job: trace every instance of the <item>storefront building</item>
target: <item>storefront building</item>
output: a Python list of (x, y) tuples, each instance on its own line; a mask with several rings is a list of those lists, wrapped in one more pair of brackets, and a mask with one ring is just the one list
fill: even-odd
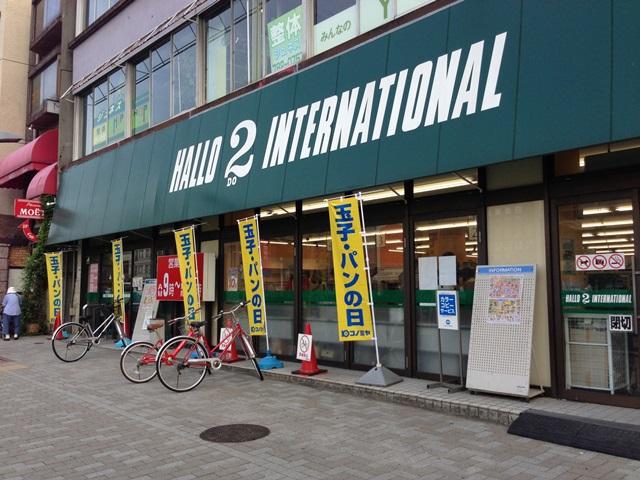
[[(372, 343), (340, 343), (337, 336), (334, 283), (326, 198), (362, 191), (382, 363), (404, 375), (434, 379), (439, 370), (434, 290), (421, 289), (421, 257), (454, 256), (462, 314), (463, 363), (468, 349), (476, 265), (534, 263), (537, 267), (531, 384), (545, 386), (553, 396), (640, 407), (640, 368), (638, 332), (610, 332), (608, 315), (633, 314), (637, 287), (634, 278), (640, 183), (640, 129), (637, 113), (640, 102), (640, 28), (635, 23), (640, 6), (631, 1), (578, 2), (460, 1), (327, 2), (294, 0), (232, 1), (188, 6), (158, 33), (121, 52), (116, 66), (80, 67), (75, 84), (75, 160), (63, 170), (49, 243), (77, 247), (77, 288), (81, 302), (110, 297), (110, 239), (125, 236), (125, 273), (134, 317), (141, 278), (156, 278), (156, 257), (175, 252), (172, 229), (196, 223), (200, 251), (216, 254), (215, 302), (206, 303), (210, 312), (243, 299), (243, 278), (236, 220), (254, 213), (260, 214), (264, 276), (272, 350), (281, 357), (294, 358), (294, 338), (310, 323), (320, 363), (361, 370), (371, 366), (375, 358)], [(614, 272), (578, 272), (575, 267), (576, 254), (622, 252), (627, 264)], [(442, 332), (444, 372), (454, 381), (459, 375), (457, 334)], [(73, 59), (89, 58), (91, 36), (81, 32)], [(139, 0), (110, 13), (105, 27), (145, 2)], [(161, 305), (160, 316), (181, 313), (179, 301)]]

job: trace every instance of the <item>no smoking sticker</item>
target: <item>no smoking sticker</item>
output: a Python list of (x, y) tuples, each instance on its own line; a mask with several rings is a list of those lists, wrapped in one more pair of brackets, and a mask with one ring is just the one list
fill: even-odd
[(297, 355), (296, 357), (298, 360), (309, 361), (311, 360), (312, 338), (312, 335), (302, 334), (298, 335)]
[(604, 254), (583, 254), (575, 256), (575, 267), (576, 271), (601, 271), (620, 270), (625, 268), (625, 258), (624, 254), (618, 253), (606, 253)]

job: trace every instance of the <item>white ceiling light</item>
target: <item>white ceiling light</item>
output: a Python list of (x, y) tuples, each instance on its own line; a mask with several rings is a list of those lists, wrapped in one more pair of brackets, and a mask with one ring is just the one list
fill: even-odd
[(420, 226), (415, 229), (418, 231), (428, 231), (446, 229), (461, 228), (466, 227), (475, 226), (478, 224), (474, 219), (469, 221), (455, 222), (440, 224), (434, 224), (430, 225)]
[(611, 220), (596, 222), (583, 223), (582, 226), (583, 229), (590, 228), (606, 227), (611, 226), (630, 225), (634, 224), (632, 219), (620, 219), (618, 220)]
[[(630, 230), (623, 230), (609, 231), (597, 232), (596, 234), (598, 237), (605, 236), (629, 235), (634, 233), (632, 229), (628, 229)], [(587, 234), (583, 234), (584, 237)]]
[(611, 213), (611, 210), (608, 208), (593, 208), (591, 209), (585, 209), (582, 211), (583, 215), (587, 215), (606, 214)]

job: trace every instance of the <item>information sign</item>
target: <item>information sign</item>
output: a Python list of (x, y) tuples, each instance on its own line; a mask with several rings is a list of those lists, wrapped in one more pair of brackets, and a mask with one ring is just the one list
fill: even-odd
[(438, 329), (455, 330), (459, 330), (459, 304), (457, 291), (453, 290), (442, 290), (437, 292), (437, 305)]
[(632, 315), (628, 314), (616, 314), (612, 315), (608, 315), (610, 332), (633, 332), (633, 319)]

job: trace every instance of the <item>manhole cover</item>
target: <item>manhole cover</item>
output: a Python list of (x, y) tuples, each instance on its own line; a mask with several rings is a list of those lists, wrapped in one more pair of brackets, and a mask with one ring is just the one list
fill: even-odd
[(232, 424), (209, 428), (200, 434), (200, 438), (207, 441), (221, 443), (234, 443), (245, 442), (255, 440), (269, 435), (270, 430), (264, 426), (249, 424)]

